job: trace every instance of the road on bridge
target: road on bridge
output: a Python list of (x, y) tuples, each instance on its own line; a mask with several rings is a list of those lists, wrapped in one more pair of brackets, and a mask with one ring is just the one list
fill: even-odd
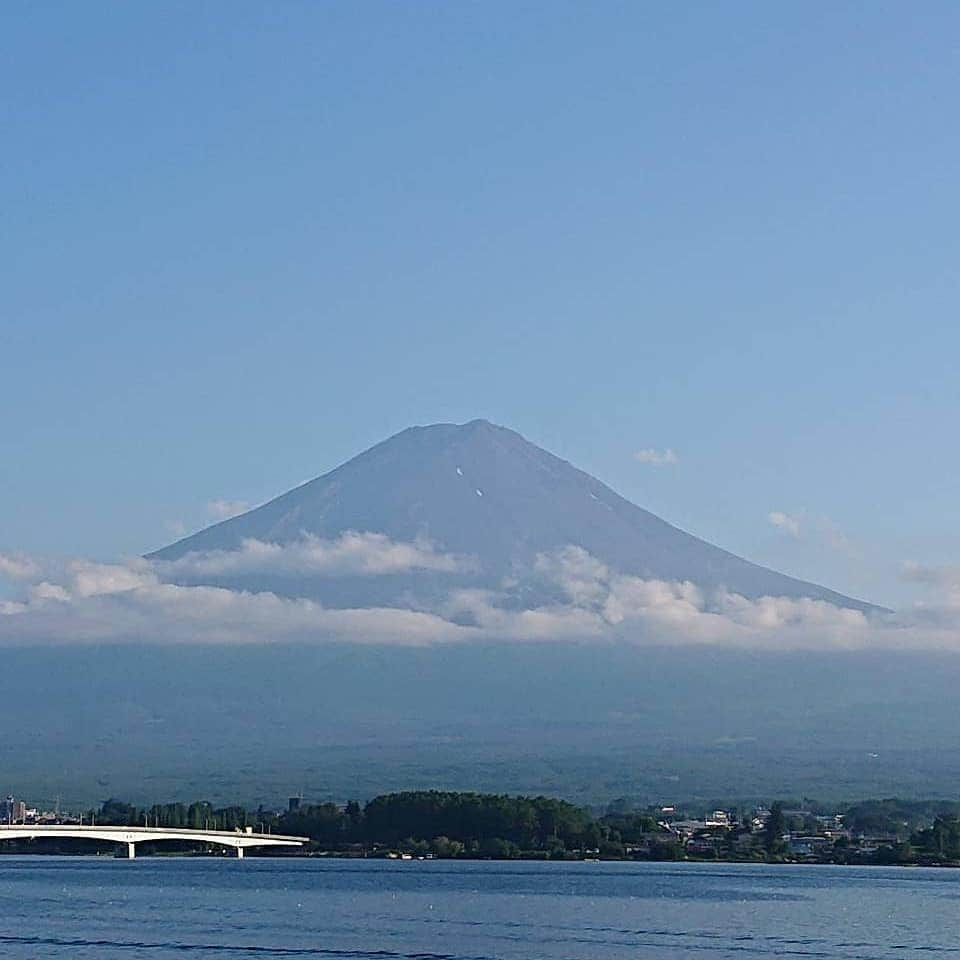
[(62, 824), (49, 825), (28, 824), (0, 825), (0, 840), (47, 838), (82, 839), (93, 839), (126, 844), (128, 859), (134, 859), (136, 855), (136, 845), (143, 842), (184, 841), (212, 844), (235, 850), (237, 858), (242, 858), (246, 848), (281, 846), (302, 846), (309, 842), (309, 838), (253, 832), (251, 828), (241, 831), (215, 831), (180, 828)]

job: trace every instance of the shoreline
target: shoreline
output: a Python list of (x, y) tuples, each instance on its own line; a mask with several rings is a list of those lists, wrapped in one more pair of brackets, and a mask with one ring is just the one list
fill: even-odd
[[(247, 854), (244, 860), (296, 861), (309, 860), (343, 863), (349, 862), (384, 863), (403, 865), (414, 863), (469, 864), (486, 863), (535, 864), (560, 867), (581, 865), (600, 866), (608, 864), (633, 864), (639, 866), (706, 867), (801, 867), (805, 868), (830, 867), (854, 870), (960, 870), (960, 862), (946, 863), (846, 863), (838, 861), (780, 860), (682, 860), (586, 859), (547, 860), (536, 857), (503, 858), (489, 857), (426, 858), (414, 857), (408, 860), (397, 857), (352, 857), (334, 853), (265, 854)], [(72, 852), (0, 851), (0, 860), (94, 860), (130, 862), (126, 857), (110, 854)], [(235, 857), (208, 853), (172, 852), (137, 855), (136, 863), (144, 860), (155, 861), (206, 860), (213, 861), (235, 861)]]
[[(469, 864), (478, 863), (543, 864), (551, 865), (658, 864), (665, 865), (785, 867), (834, 867), (860, 869), (960, 869), (960, 861), (886, 863), (831, 860), (780, 859), (776, 860), (748, 859), (697, 858), (687, 857), (672, 860), (606, 857), (599, 858), (495, 857), (438, 857), (379, 854), (356, 855), (335, 851), (306, 851), (286, 853), (269, 853), (247, 852), (245, 860), (297, 861), (378, 862), (402, 865), (417, 863)], [(49, 851), (0, 850), (0, 860), (5, 858), (103, 860), (128, 860), (118, 853), (53, 850)], [(136, 860), (236, 860), (232, 854), (200, 851), (155, 851), (138, 854)]]

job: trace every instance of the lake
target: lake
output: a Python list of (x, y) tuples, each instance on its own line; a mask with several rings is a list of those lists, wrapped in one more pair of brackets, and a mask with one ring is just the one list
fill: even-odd
[(2, 856), (0, 860), (0, 956), (5, 960), (48, 958), (157, 960), (194, 955), (212, 960), (240, 958), (324, 957), (387, 960), (631, 960), (690, 958), (745, 960), (752, 957), (851, 958), (862, 960), (960, 955), (960, 870), (748, 865), (317, 860), (313, 859), (144, 858), (136, 859)]

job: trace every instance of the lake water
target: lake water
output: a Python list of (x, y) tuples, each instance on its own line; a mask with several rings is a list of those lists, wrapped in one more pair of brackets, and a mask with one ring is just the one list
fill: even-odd
[(748, 960), (753, 957), (838, 958), (877, 960), (960, 956), (960, 871), (945, 870), (690, 864), (482, 863), (170, 858), (113, 859), (2, 856), (0, 860), (0, 959), (18, 960), (45, 958), (159, 960), (194, 956), (212, 959), (300, 957), (417, 960), (674, 960)]

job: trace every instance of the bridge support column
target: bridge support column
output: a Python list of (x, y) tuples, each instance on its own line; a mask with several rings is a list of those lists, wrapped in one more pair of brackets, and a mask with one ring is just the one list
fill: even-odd
[(135, 843), (131, 842), (127, 842), (127, 858), (131, 860), (135, 859), (136, 854), (135, 849)]
[(236, 846), (236, 855), (238, 859), (242, 859), (244, 856), (244, 851), (242, 846)]

